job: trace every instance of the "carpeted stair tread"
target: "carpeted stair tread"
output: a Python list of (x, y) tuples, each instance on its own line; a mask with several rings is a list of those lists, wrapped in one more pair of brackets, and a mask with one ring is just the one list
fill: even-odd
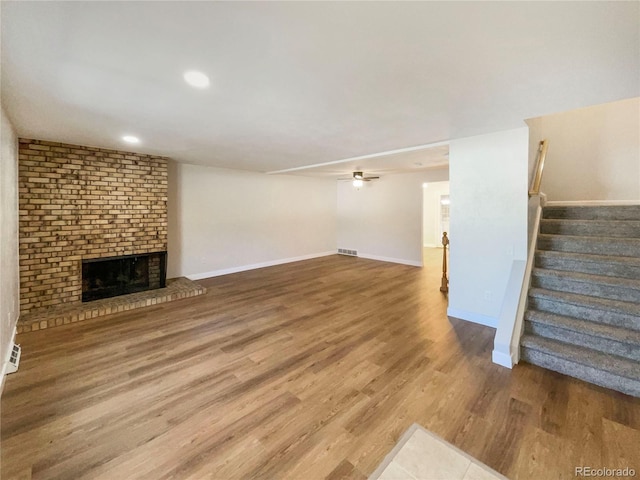
[(525, 321), (553, 327), (594, 337), (594, 343), (601, 339), (605, 339), (623, 343), (636, 347), (640, 354), (640, 331), (633, 330), (595, 322), (534, 310), (528, 310), (525, 315)]
[(640, 303), (640, 280), (584, 273), (561, 271), (551, 269), (535, 268), (532, 273), (532, 286), (551, 290), (592, 296), (602, 298)]
[(619, 237), (626, 238), (631, 237), (640, 238), (640, 221), (636, 220), (594, 220), (572, 219), (541, 219), (540, 232), (544, 234), (574, 235), (581, 236), (592, 236)]
[(525, 316), (525, 320), (550, 325), (569, 330), (583, 331), (595, 336), (636, 344), (640, 345), (640, 332), (598, 323), (555, 314), (533, 310), (529, 310)]
[(587, 220), (591, 219), (614, 220), (636, 220), (640, 219), (640, 205), (629, 205), (623, 206), (618, 205), (614, 206), (546, 206), (543, 210), (543, 219), (582, 219)]
[(539, 268), (550, 269), (558, 271), (568, 271), (608, 276), (636, 279), (640, 279), (640, 258), (609, 255), (582, 254), (569, 252), (562, 252), (547, 250), (537, 250), (535, 256), (535, 266)]
[(523, 359), (531, 363), (605, 387), (614, 389), (630, 395), (640, 396), (640, 363), (632, 360), (553, 340), (537, 336), (525, 334), (521, 340)]
[(630, 257), (610, 255), (605, 255), (589, 254), (548, 250), (536, 250), (536, 255), (541, 257), (576, 260), (581, 262), (600, 263), (623, 265), (628, 265), (640, 267), (640, 257)]
[(555, 356), (593, 367), (628, 378), (640, 381), (640, 364), (628, 359), (593, 351), (585, 348), (558, 341), (531, 335), (524, 335), (522, 338), (522, 345), (526, 347), (541, 351)]
[(611, 311), (640, 317), (640, 305), (630, 302), (626, 302), (618, 300), (605, 299), (586, 295), (562, 292), (539, 288), (531, 288), (529, 292), (529, 296), (537, 298), (549, 299), (558, 302), (590, 307), (596, 309)]
[(610, 255), (630, 257), (640, 257), (640, 239), (636, 238), (605, 237), (601, 236), (587, 236), (544, 234), (538, 234), (538, 250), (554, 250), (558, 251), (602, 255)]
[(555, 340), (548, 339), (536, 336), (524, 335), (522, 338), (522, 344), (527, 347), (534, 349), (582, 364), (594, 367), (628, 378), (640, 381), (640, 363), (612, 355), (594, 351)]
[(578, 282), (603, 284), (603, 285), (623, 287), (640, 290), (640, 280), (634, 279), (613, 277), (601, 275), (573, 272), (559, 271), (550, 269), (538, 268), (537, 267), (533, 269), (533, 275), (545, 276), (568, 279)]

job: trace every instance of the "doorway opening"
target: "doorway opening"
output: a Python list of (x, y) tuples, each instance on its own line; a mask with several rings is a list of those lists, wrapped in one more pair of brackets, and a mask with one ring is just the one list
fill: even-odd
[(449, 208), (450, 204), (449, 191), (449, 181), (442, 181), (423, 184), (423, 248), (442, 248), (442, 234), (449, 231)]
[(423, 183), (423, 223), (422, 227), (423, 255), (423, 266), (429, 266), (437, 271), (437, 275), (433, 275), (438, 277), (440, 283), (442, 274), (443, 248), (443, 233), (449, 233), (450, 221), (450, 210), (449, 181), (440, 181), (438, 182)]

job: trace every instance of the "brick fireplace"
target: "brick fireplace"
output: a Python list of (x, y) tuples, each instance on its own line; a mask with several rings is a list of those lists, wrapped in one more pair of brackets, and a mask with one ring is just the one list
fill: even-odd
[(113, 150), (26, 139), (19, 139), (19, 218), (21, 313), (35, 312), (48, 307), (81, 302), (83, 261), (112, 257), (120, 257), (163, 252), (167, 251), (167, 191), (168, 185), (167, 158)]

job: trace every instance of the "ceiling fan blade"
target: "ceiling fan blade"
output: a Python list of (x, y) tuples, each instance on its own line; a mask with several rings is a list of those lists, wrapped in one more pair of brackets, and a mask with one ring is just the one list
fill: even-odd
[(342, 181), (364, 181), (362, 182), (378, 179), (381, 177), (377, 176), (364, 176), (363, 172), (357, 171), (353, 172), (353, 176), (350, 178), (340, 178), (337, 180)]

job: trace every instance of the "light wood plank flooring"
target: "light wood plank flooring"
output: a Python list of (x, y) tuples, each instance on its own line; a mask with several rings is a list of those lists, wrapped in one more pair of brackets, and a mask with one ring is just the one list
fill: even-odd
[(333, 256), (204, 280), (207, 295), (18, 336), (24, 352), (19, 372), (8, 377), (1, 403), (2, 479), (51, 479), (365, 479), (414, 421), (512, 479), (572, 479), (575, 466), (640, 468), (640, 400), (522, 363), (512, 371), (490, 363), (493, 329), (446, 317), (446, 299), (440, 292), (440, 249), (428, 252), (425, 269), (354, 258)]

